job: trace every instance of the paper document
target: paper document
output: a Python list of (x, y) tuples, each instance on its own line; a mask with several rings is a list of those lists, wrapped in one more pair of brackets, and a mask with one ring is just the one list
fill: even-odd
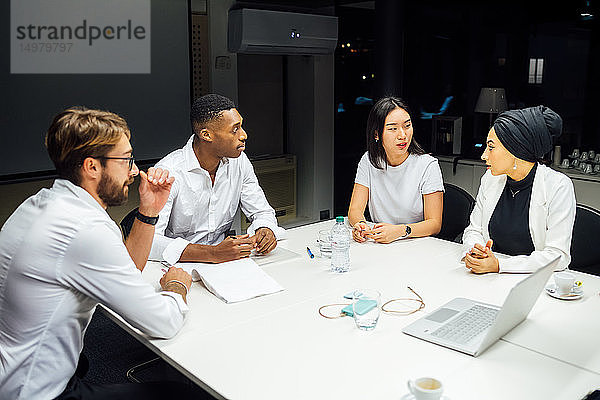
[(220, 299), (228, 303), (232, 303), (247, 300), (259, 296), (275, 293), (285, 289), (280, 285), (258, 266), (258, 264), (249, 258), (245, 258), (237, 260), (218, 264), (196, 263), (177, 263), (175, 266), (182, 268), (192, 275), (194, 281), (202, 280), (207, 289)]
[(300, 255), (292, 251), (278, 246), (272, 251), (265, 255), (255, 254), (250, 254), (250, 259), (254, 260), (259, 266), (263, 266), (271, 263), (285, 261), (300, 257)]

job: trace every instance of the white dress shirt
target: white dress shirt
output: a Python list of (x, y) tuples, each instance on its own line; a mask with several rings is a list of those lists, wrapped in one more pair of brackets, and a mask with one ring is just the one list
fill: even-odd
[(57, 179), (51, 189), (43, 189), (20, 205), (7, 221), (0, 232), (0, 399), (52, 399), (61, 393), (75, 371), (83, 343), (83, 336), (97, 303), (102, 303), (119, 314), (132, 325), (150, 336), (168, 338), (176, 334), (183, 324), (187, 307), (180, 295), (170, 292), (157, 293), (151, 285), (143, 281), (122, 240), (120, 230), (101, 206), (88, 192), (66, 180)]
[(167, 203), (159, 215), (159, 220), (157, 224), (150, 259), (164, 259), (172, 265), (179, 260), (183, 251), (189, 243), (208, 245), (214, 245), (220, 243), (231, 228), (234, 217), (240, 205), (243, 212), (252, 222), (246, 231), (252, 236), (259, 227), (270, 228), (278, 240), (283, 239), (284, 229), (277, 226), (275, 212), (268, 202), (258, 182), (252, 165), (244, 152), (237, 158), (222, 158), (217, 169), (214, 186), (208, 172), (201, 167), (193, 150), (193, 134), (185, 146), (169, 154), (157, 163), (156, 167), (166, 168), (175, 179)]
[(383, 169), (377, 169), (371, 163), (368, 156), (368, 152), (365, 152), (358, 165), (355, 182), (370, 189), (368, 203), (370, 216), (372, 221), (378, 223), (405, 224), (420, 222), (424, 220), (424, 212), (423, 195), (444, 191), (442, 175), (437, 159), (427, 154), (420, 155), (410, 154), (404, 162), (397, 166), (388, 166)]
[[(570, 254), (571, 241), (576, 209), (576, 201), (572, 182), (569, 177), (542, 164), (538, 164), (533, 183), (529, 209), (529, 229), (534, 246), (534, 251), (529, 255), (523, 255), (507, 257), (499, 257), (499, 272), (510, 272), (523, 273), (532, 272), (548, 263), (558, 256), (561, 258), (555, 270), (564, 270), (569, 264), (571, 259)], [(489, 170), (482, 176), (475, 206), (470, 217), (470, 224), (465, 230), (463, 236), (463, 255), (477, 243), (484, 246), (490, 238), (488, 228), (489, 222), (505, 186), (507, 179), (506, 175), (493, 176)], [(507, 225), (512, 222), (506, 221)]]

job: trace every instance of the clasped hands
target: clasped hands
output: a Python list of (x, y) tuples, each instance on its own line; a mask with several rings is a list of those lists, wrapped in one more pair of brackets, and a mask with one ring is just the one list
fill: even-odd
[(220, 243), (212, 248), (213, 260), (218, 263), (222, 262), (231, 261), (250, 256), (253, 249), (259, 254), (266, 254), (272, 251), (277, 245), (276, 237), (271, 229), (264, 227), (258, 228), (252, 237), (248, 234), (236, 236), (230, 236), (226, 238)]
[(397, 225), (386, 223), (376, 223), (371, 229), (365, 221), (360, 221), (353, 225), (352, 234), (354, 240), (361, 243), (366, 241), (367, 239), (371, 239), (378, 243), (390, 243), (406, 234), (406, 225)]
[(480, 244), (475, 244), (473, 248), (469, 250), (463, 259), (466, 268), (477, 274), (482, 274), (490, 272), (499, 272), (499, 261), (492, 251), (491, 248), (493, 244), (493, 240), (490, 239), (487, 243), (485, 247)]

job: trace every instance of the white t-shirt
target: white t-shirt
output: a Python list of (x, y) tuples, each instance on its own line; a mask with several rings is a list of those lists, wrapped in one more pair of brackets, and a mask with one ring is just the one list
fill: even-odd
[(368, 206), (372, 221), (396, 224), (405, 224), (419, 222), (424, 220), (423, 203), (423, 195), (440, 191), (444, 191), (443, 180), (440, 168), (437, 159), (427, 154), (421, 155), (410, 154), (408, 158), (401, 164), (395, 167), (389, 165), (383, 169), (376, 169), (369, 160), (368, 152), (364, 153), (358, 165), (355, 183), (365, 186), (369, 189), (369, 195)]

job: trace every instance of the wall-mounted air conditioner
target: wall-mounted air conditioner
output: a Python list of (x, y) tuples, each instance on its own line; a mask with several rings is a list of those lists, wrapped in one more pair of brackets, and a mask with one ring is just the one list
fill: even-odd
[(230, 52), (253, 54), (286, 54), (290, 55), (299, 54), (332, 54), (337, 44), (338, 30), (338, 17), (319, 15), (252, 9), (236, 9), (229, 11), (228, 26), (228, 48)]

